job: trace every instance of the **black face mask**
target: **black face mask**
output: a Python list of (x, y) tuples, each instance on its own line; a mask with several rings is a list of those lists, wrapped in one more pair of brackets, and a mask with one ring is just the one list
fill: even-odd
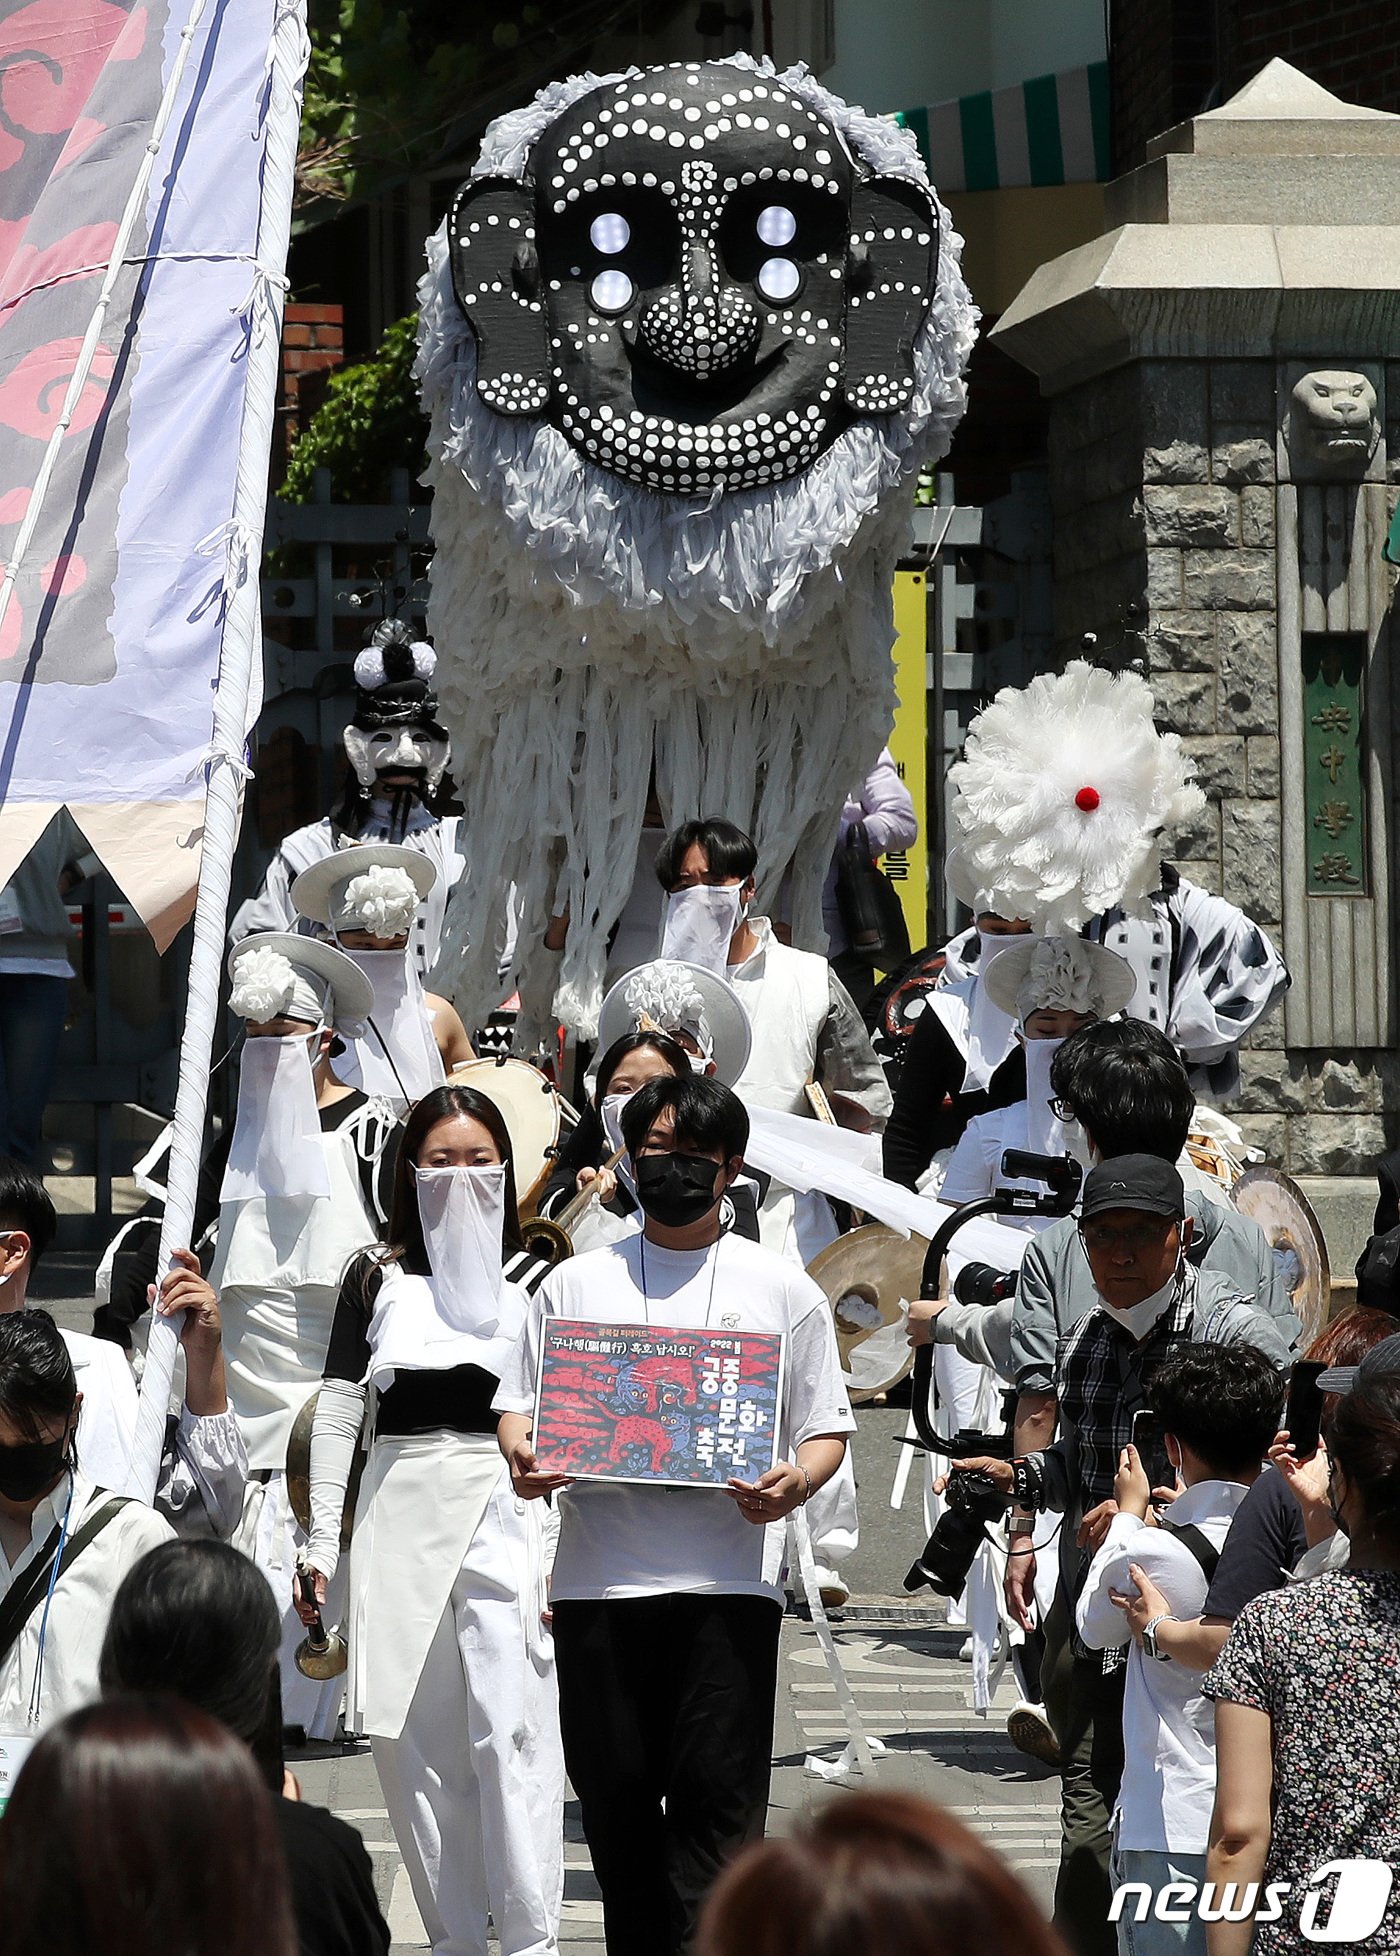
[(70, 1436), (65, 1433), (53, 1441), (33, 1442), (0, 1446), (0, 1496), (16, 1502), (28, 1501), (41, 1493), (57, 1480), (64, 1467)]
[(644, 1155), (634, 1164), (638, 1200), (645, 1214), (663, 1227), (680, 1228), (697, 1222), (718, 1203), (715, 1186), (720, 1171), (714, 1161), (701, 1157), (669, 1152), (661, 1155)]

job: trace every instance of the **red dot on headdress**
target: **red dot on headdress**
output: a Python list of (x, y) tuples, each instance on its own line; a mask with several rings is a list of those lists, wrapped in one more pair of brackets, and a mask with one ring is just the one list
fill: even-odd
[(1084, 812), (1091, 812), (1097, 809), (1100, 804), (1100, 796), (1097, 790), (1091, 786), (1084, 786), (1075, 794), (1075, 805)]

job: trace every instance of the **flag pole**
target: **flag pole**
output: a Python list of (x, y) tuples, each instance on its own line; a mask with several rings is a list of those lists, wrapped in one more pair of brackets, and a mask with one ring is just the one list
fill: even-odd
[[(158, 1282), (170, 1271), (174, 1250), (190, 1246), (204, 1135), (212, 1048), (217, 1026), (229, 894), (246, 766), (244, 756), (247, 733), (260, 701), (262, 648), (259, 575), (267, 496), (267, 473), (279, 375), (285, 262), (294, 187), (303, 76), (309, 55), (305, 0), (277, 0), (268, 70), (263, 177), (236, 486), (227, 546), (226, 607), (206, 780), (203, 838), (167, 1188), (158, 1255)], [(155, 1497), (180, 1331), (177, 1322), (153, 1314), (127, 1492), (148, 1503)]]

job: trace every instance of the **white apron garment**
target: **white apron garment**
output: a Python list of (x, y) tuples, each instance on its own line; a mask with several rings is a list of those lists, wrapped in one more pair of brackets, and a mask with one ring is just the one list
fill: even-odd
[[(375, 1437), (357, 1503), (351, 1571), (347, 1724), (374, 1737), (398, 1738), (429, 1649), (476, 1530), (506, 1467), (494, 1436), (437, 1431), (426, 1435)], [(522, 1600), (522, 1637), (531, 1611), (537, 1624), (543, 1600), (534, 1597)]]
[[(283, 1723), (302, 1727), (310, 1739), (327, 1742), (335, 1737), (337, 1720), (344, 1697), (344, 1676), (322, 1681), (305, 1677), (295, 1666), (295, 1651), (307, 1633), (296, 1614), (293, 1589), (298, 1560), (308, 1541), (291, 1511), (285, 1473), (278, 1471), (262, 1481), (250, 1480), (245, 1489), (243, 1509), (231, 1543), (261, 1568), (274, 1596), (282, 1626), (279, 1662)], [(329, 1585), (323, 1615), (331, 1627), (343, 1622), (348, 1588), (347, 1564), (344, 1558)]]
[[(805, 1088), (813, 1078), (819, 1037), (831, 1006), (828, 964), (815, 955), (794, 950), (774, 938), (767, 918), (750, 918), (750, 926), (759, 940), (759, 949), (740, 965), (730, 966), (726, 974), (748, 1012), (752, 1030), (751, 1056), (734, 1089), (746, 1103), (804, 1116), (812, 1114)], [(816, 1190), (800, 1196), (774, 1181), (759, 1208), (760, 1240), (765, 1247), (805, 1266), (839, 1234), (828, 1200)]]
[(487, 1502), (422, 1665), (400, 1735), (371, 1739), (374, 1765), (429, 1945), (453, 1956), (488, 1956), (487, 1915), (501, 1956), (556, 1956), (563, 1888), (564, 1770), (551, 1636), (540, 1623), (540, 1502), (521, 1503), (502, 1474)]
[(348, 1085), (385, 1097), (400, 1112), (446, 1081), (446, 1075), (418, 969), (407, 952), (346, 949), (346, 953), (374, 986), (374, 1002), (363, 1032), (345, 1040), (346, 1051), (336, 1062), (337, 1075)]
[(380, 1102), (320, 1136), (332, 1188), (328, 1198), (255, 1199), (226, 1206), (221, 1212), (217, 1248), (210, 1280), (220, 1294), (228, 1397), (242, 1430), (251, 1469), (284, 1469), (288, 1439), (297, 1412), (320, 1383), (341, 1278), (352, 1256), (375, 1241), (380, 1231), (366, 1208), (359, 1173), (355, 1133), (365, 1113), (387, 1120), (390, 1111)]

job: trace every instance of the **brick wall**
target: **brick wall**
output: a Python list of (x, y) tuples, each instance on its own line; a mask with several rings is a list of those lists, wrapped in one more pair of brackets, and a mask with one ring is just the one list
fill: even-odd
[(344, 332), (343, 307), (337, 304), (289, 302), (286, 306), (282, 341), (282, 372), (277, 421), (273, 447), (272, 480), (280, 480), (293, 444), (321, 403), (328, 375), (344, 361)]
[(1120, 174), (1142, 162), (1150, 138), (1235, 93), (1276, 56), (1282, 57), (1345, 100), (1378, 109), (1400, 112), (1400, 34), (1394, 14), (1371, 0), (1201, 0), (1111, 0), (1109, 29), (1111, 129), (1114, 174)]

